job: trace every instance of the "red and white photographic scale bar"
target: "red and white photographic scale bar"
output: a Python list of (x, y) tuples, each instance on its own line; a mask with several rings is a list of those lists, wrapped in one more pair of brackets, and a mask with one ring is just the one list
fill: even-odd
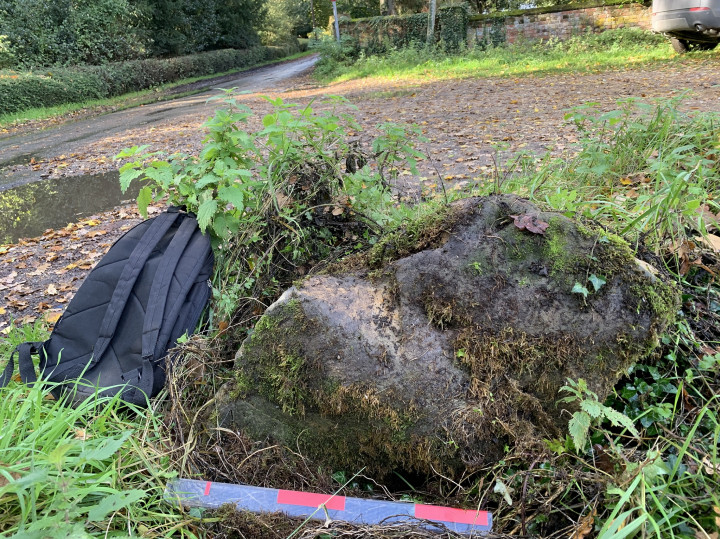
[(289, 516), (322, 520), (329, 519), (358, 524), (384, 524), (406, 522), (415, 519), (440, 523), (451, 531), (462, 534), (482, 535), (491, 530), (492, 516), (489, 512), (403, 502), (396, 502), (276, 489), (185, 479), (179, 479), (168, 484), (165, 494), (166, 501), (184, 506), (216, 509), (227, 503), (235, 504), (239, 510), (258, 512), (283, 512)]

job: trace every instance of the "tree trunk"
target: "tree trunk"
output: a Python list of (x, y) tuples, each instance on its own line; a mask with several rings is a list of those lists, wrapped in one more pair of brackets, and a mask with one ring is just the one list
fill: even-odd
[(430, 0), (428, 19), (427, 39), (426, 41), (429, 46), (434, 43), (435, 20), (436, 18), (436, 0)]

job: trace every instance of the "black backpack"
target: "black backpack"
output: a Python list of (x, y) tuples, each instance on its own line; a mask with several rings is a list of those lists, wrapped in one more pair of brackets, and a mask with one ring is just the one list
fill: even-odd
[(87, 277), (57, 323), (48, 341), (23, 343), (15, 349), (0, 379), (0, 388), (8, 384), (14, 368), (14, 355), (18, 355), (19, 370), (23, 382), (32, 383), (37, 380), (31, 356), (39, 353), (39, 378), (60, 384), (52, 392), (57, 399), (66, 392), (75, 403), (95, 394), (115, 395), (120, 391), (122, 400), (144, 406), (150, 397), (155, 396), (165, 384), (165, 357), (168, 349), (184, 334), (193, 332), (209, 299), (214, 259), (209, 238), (201, 233), (195, 217), (171, 207), (167, 212), (139, 224), (119, 238)]

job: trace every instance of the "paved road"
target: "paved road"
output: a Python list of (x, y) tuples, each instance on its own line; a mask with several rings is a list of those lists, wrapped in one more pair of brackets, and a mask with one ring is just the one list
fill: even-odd
[(229, 77), (223, 77), (221, 81), (209, 81), (210, 89), (191, 96), (129, 109), (48, 128), (41, 131), (0, 138), (0, 191), (18, 185), (40, 180), (43, 176), (24, 167), (20, 171), (9, 172), (8, 166), (28, 163), (32, 157), (37, 161), (81, 151), (88, 144), (109, 136), (120, 136), (127, 131), (166, 120), (196, 113), (204, 108), (212, 111), (218, 104), (206, 104), (208, 97), (217, 94), (217, 87), (230, 88), (235, 87), (239, 91), (255, 92), (281, 88), (288, 84), (288, 80), (306, 72), (315, 64), (318, 58), (314, 55), (289, 62), (263, 67)]

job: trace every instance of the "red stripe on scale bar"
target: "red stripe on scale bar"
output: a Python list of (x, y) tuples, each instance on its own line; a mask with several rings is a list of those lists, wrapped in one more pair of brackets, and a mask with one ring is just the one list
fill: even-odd
[(419, 504), (415, 504), (415, 517), (422, 519), (436, 521), (457, 523), (481, 526), (487, 526), (489, 521), (487, 512), (483, 511), (467, 510), (437, 506)]
[(345, 496), (336, 496), (325, 494), (309, 493), (287, 490), (278, 490), (277, 503), (282, 504), (292, 505), (316, 508), (323, 504), (327, 509), (345, 511)]
[(205, 485), (204, 494), (206, 496), (208, 496), (210, 492), (211, 484), (210, 480), (209, 482), (208, 480)]

